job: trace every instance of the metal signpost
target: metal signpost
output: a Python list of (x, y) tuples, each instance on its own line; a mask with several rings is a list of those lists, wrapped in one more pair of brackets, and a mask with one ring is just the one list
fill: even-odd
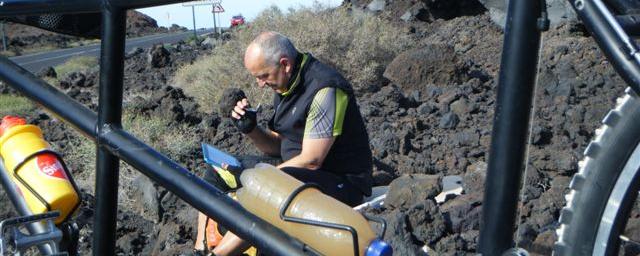
[(221, 9), (222, 11), (219, 12), (225, 12), (221, 5), (221, 0), (197, 0), (199, 1), (194, 1), (188, 2), (181, 4), (185, 7), (189, 7), (189, 5), (192, 9), (193, 22), (194, 30), (194, 36), (197, 38), (195, 20), (195, 6), (210, 5), (212, 5), (213, 9), (214, 30), (217, 34), (217, 26), (215, 17), (215, 13), (220, 13), (216, 12), (217, 8)]
[(4, 51), (6, 52), (7, 50), (7, 46), (5, 33), (4, 26), (5, 23), (4, 22), (0, 22), (0, 26), (1, 34), (2, 38), (3, 50)]
[(214, 3), (212, 11), (213, 15), (214, 25), (214, 32), (217, 34), (222, 32), (217, 30), (219, 29), (218, 28), (216, 24), (216, 13), (222, 13), (225, 11), (220, 2), (219, 2), (215, 4)]
[(194, 39), (196, 40), (196, 43), (198, 38), (197, 35), (196, 27), (195, 12), (195, 6), (193, 5), (191, 6), (192, 10), (193, 26)]

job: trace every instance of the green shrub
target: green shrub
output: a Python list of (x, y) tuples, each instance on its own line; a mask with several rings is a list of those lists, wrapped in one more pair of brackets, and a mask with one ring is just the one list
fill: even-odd
[[(187, 94), (194, 97), (201, 106), (211, 106), (213, 102), (217, 102), (219, 95), (224, 88), (235, 87), (244, 89), (250, 99), (259, 99), (262, 92), (258, 92), (255, 80), (243, 67), (243, 57), (246, 47), (259, 33), (272, 30), (288, 36), (300, 51), (309, 52), (321, 60), (337, 68), (353, 85), (356, 89), (381, 81), (384, 68), (396, 55), (409, 47), (411, 40), (402, 30), (373, 15), (362, 12), (352, 11), (343, 8), (331, 9), (317, 5), (313, 7), (290, 10), (285, 14), (275, 6), (262, 12), (250, 25), (243, 29), (234, 30), (231, 40), (213, 49), (212, 54), (178, 70), (174, 79), (174, 84), (184, 89)], [(270, 101), (270, 97), (265, 97), (263, 103)], [(211, 108), (203, 111), (211, 112)]]
[(7, 115), (11, 115), (24, 116), (28, 114), (33, 111), (35, 107), (31, 101), (26, 98), (16, 95), (0, 94), (0, 118), (1, 118)]

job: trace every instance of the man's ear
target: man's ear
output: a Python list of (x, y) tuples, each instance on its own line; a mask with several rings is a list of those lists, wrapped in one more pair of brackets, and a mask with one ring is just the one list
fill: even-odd
[(281, 57), (283, 58), (280, 58), (279, 62), (281, 66), (285, 67), (285, 72), (288, 73), (292, 72), (293, 68), (292, 62), (287, 58), (285, 57)]

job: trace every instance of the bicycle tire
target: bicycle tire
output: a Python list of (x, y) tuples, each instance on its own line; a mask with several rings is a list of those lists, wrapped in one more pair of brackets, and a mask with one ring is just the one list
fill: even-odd
[[(554, 255), (610, 255), (619, 249), (619, 244), (618, 236), (626, 224), (626, 220), (629, 212), (637, 195), (640, 171), (640, 99), (634, 91), (628, 88), (623, 97), (618, 98), (616, 107), (608, 113), (602, 121), (603, 125), (596, 131), (595, 137), (585, 150), (583, 159), (579, 164), (579, 171), (574, 176), (569, 186), (570, 190), (565, 197), (566, 205), (561, 211), (559, 221), (560, 225), (556, 231), (558, 239), (554, 247)], [(610, 224), (610, 216), (615, 216)], [(619, 207), (614, 205), (618, 199)]]

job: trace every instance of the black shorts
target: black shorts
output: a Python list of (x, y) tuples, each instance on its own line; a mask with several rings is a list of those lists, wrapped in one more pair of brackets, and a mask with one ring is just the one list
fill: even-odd
[[(363, 193), (343, 177), (327, 171), (319, 170), (312, 170), (303, 168), (289, 167), (284, 167), (282, 171), (305, 183), (314, 183), (318, 185), (323, 193), (332, 197), (352, 207), (361, 204), (364, 198)], [(217, 175), (213, 169), (209, 167), (205, 172), (204, 179), (208, 182), (224, 192), (234, 191), (235, 190), (228, 187), (221, 178)], [(238, 177), (236, 181), (240, 181)]]
[(352, 207), (356, 206), (362, 203), (364, 197), (362, 192), (349, 182), (343, 177), (327, 171), (319, 170), (312, 170), (303, 168), (289, 167), (285, 167), (280, 170), (305, 183), (314, 183), (318, 185), (323, 193), (332, 197)]

